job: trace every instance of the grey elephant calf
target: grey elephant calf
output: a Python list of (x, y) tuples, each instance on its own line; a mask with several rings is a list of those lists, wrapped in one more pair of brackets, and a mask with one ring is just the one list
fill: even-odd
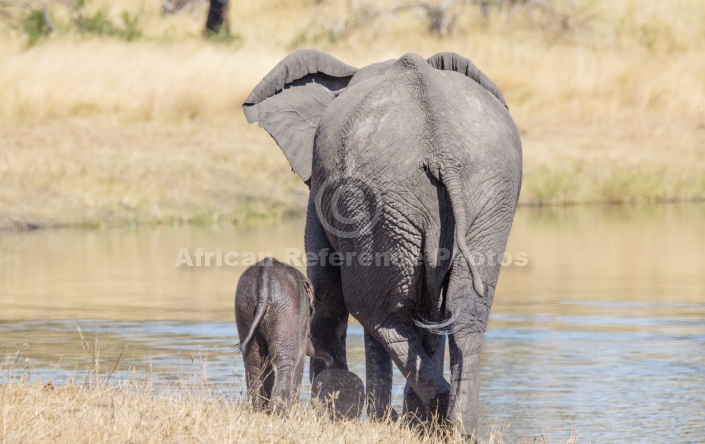
[(313, 313), (313, 290), (307, 278), (295, 268), (271, 258), (266, 258), (245, 271), (239, 280), (235, 300), (235, 314), (239, 337), (243, 338), (240, 345), (245, 365), (248, 395), (254, 408), (273, 410), (289, 407), (297, 394), (303, 377), (305, 355), (323, 360), (328, 367), (333, 361), (328, 353), (315, 351), (309, 337), (310, 319)]

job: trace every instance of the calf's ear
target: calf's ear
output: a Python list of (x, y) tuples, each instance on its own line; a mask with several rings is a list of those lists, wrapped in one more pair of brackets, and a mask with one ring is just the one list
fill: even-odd
[(309, 308), (312, 314), (314, 307), (314, 293), (312, 285), (308, 280), (304, 281), (303, 280), (303, 284), (308, 296), (309, 306)]
[(254, 89), (243, 104), (243, 111), (249, 123), (258, 122), (276, 141), (289, 161), (293, 170), (308, 184), (310, 177), (314, 138), (317, 127), (326, 108), (340, 92), (344, 90), (357, 69), (341, 62), (333, 57), (318, 50), (304, 49), (292, 53), (275, 66)]

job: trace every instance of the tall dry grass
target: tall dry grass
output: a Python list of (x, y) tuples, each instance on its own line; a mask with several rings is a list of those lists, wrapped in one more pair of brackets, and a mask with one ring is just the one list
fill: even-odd
[[(562, 18), (550, 15), (537, 22), (529, 18), (537, 12), (494, 13), (485, 24), (476, 9), (468, 7), (458, 14), (455, 34), (445, 39), (429, 35), (412, 11), (382, 17), (343, 33), (339, 28), (362, 12), (313, 8), (308, 1), (281, 0), (266, 5), (252, 0), (233, 3), (231, 15), (232, 29), (240, 35), (243, 42), (230, 45), (217, 45), (199, 38), (202, 16), (190, 14), (161, 17), (158, 2), (131, 1), (95, 3), (114, 12), (129, 10), (140, 16), (146, 38), (131, 43), (109, 38), (93, 38), (71, 33), (57, 35), (30, 49), (23, 48), (22, 37), (17, 31), (0, 40), (3, 68), (0, 74), (0, 114), (4, 120), (30, 120), (103, 114), (138, 120), (172, 120), (236, 115), (246, 94), (294, 45), (319, 47), (354, 65), (361, 66), (412, 51), (425, 55), (444, 50), (455, 51), (472, 59), (502, 87), (518, 120), (538, 114), (549, 119), (567, 118), (613, 121), (636, 114), (653, 112), (672, 120), (696, 113), (705, 96), (702, 79), (705, 72), (705, 10), (697, 0), (679, 0), (672, 2), (624, 0), (618, 2), (574, 0), (566, 13), (576, 24), (566, 24), (567, 29), (554, 30), (551, 22)], [(316, 37), (309, 24), (341, 35)], [(65, 10), (57, 4), (50, 10), (58, 12)], [(342, 2), (322, 2), (334, 6)], [(364, 0), (352, 3), (366, 5)]]
[[(243, 388), (214, 387), (206, 381), (206, 362), (194, 363), (202, 368), (200, 381), (184, 380), (180, 374), (161, 374), (162, 379), (175, 382), (156, 383), (151, 374), (136, 370), (125, 371), (121, 354), (111, 362), (100, 355), (101, 344), (97, 336), (86, 339), (79, 329), (88, 367), (80, 378), (74, 374), (60, 383), (49, 376), (61, 373), (58, 369), (46, 371), (27, 363), (19, 354), (2, 356), (0, 379), (0, 441), (4, 443), (81, 443), (95, 442), (116, 443), (121, 442), (160, 443), (166, 442), (271, 443), (363, 443), (400, 442), (412, 444), (436, 444), (463, 441), (460, 431), (453, 427), (439, 427), (435, 425), (412, 425), (405, 417), (398, 421), (373, 422), (363, 419), (352, 421), (332, 420), (309, 406), (307, 402), (300, 402), (286, 415), (274, 415), (249, 410)], [(495, 426), (484, 436), (476, 436), (477, 444), (505, 444), (504, 428)], [(578, 436), (574, 431), (565, 444), (577, 444)], [(525, 438), (520, 443), (538, 442)]]
[(239, 106), (250, 90), (280, 59), (297, 46), (316, 46), (353, 65), (361, 66), (413, 51), (427, 56), (438, 51), (454, 51), (469, 57), (501, 87), (521, 132), (525, 150), (525, 174), (521, 204), (705, 200), (705, 55), (705, 11), (698, 0), (663, 2), (652, 0), (528, 2), (554, 5), (549, 12), (536, 8), (494, 10), (485, 18), (475, 6), (457, 9), (454, 34), (443, 38), (429, 34), (418, 10), (376, 16), (370, 12), (392, 2), (332, 1), (277, 0), (273, 2), (241, 1), (231, 5), (231, 28), (239, 35), (233, 44), (221, 44), (200, 38), (204, 11), (161, 17), (159, 3), (134, 0), (119, 3), (95, 0), (89, 8), (104, 8), (115, 21), (123, 9), (139, 15), (144, 37), (133, 42), (88, 36), (72, 31), (65, 10), (58, 2), (50, 4), (58, 31), (29, 49), (20, 30), (5, 26), (0, 41), (0, 225), (7, 226), (220, 220), (240, 221), (254, 217), (275, 217), (303, 211), (305, 190), (291, 174), (273, 142), (262, 130), (245, 124)]
[[(86, 363), (80, 375), (75, 371), (62, 381), (60, 368), (43, 369), (24, 359), (21, 352), (0, 355), (0, 441), (4, 443), (29, 443), (138, 442), (142, 443), (187, 442), (249, 443), (262, 442), (289, 443), (363, 443), (400, 442), (412, 444), (436, 444), (463, 441), (460, 431), (454, 427), (440, 427), (436, 424), (412, 426), (407, 417), (397, 421), (372, 422), (365, 419), (350, 421), (332, 420), (302, 401), (286, 415), (271, 415), (250, 410), (247, 404), (244, 388), (225, 384), (215, 386), (207, 379), (207, 361), (192, 361), (193, 366), (201, 368), (199, 380), (177, 373), (161, 373), (158, 379), (150, 372), (127, 366), (124, 361), (125, 349), (115, 357), (107, 359), (101, 354), (106, 344), (96, 334), (86, 335), (78, 328)], [(493, 427), (485, 436), (477, 436), (478, 444), (504, 444), (504, 428)], [(574, 432), (565, 444), (576, 444), (579, 436)]]
[[(175, 442), (192, 443), (214, 442), (223, 443), (361, 443), (398, 442), (412, 444), (428, 444), (462, 442), (458, 433), (452, 430), (437, 434), (414, 430), (401, 423), (379, 423), (367, 421), (330, 421), (304, 406), (298, 406), (287, 417), (254, 412), (246, 409), (241, 401), (224, 396), (170, 390), (162, 391), (143, 383), (129, 383), (97, 386), (26, 383), (3, 384), (0, 390), (0, 441), (10, 443), (86, 443), (93, 442), (116, 443), (130, 442), (151, 443)], [(496, 430), (476, 441), (483, 444), (505, 444), (502, 430)], [(578, 437), (574, 436), (563, 442), (570, 444), (578, 443)], [(526, 438), (519, 443), (538, 442)]]

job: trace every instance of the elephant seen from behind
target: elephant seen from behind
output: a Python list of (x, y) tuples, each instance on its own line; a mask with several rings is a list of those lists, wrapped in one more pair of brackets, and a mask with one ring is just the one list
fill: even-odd
[[(310, 188), (305, 236), (309, 278), (314, 285), (315, 311), (311, 326), (312, 342), (333, 357), (333, 367), (347, 369), (346, 330), (349, 313), (364, 327), (368, 416), (382, 418), (391, 411), (392, 361), (405, 377), (404, 410), (426, 420), (435, 414), (456, 423), (470, 436), (478, 421), (480, 355), (500, 268), (519, 195), (522, 171), (521, 139), (498, 87), (467, 59), (453, 53), (440, 53), (426, 59), (414, 54), (357, 69), (317, 50), (300, 50), (286, 57), (257, 85), (242, 106), (249, 122), (257, 122), (274, 137), (295, 171)], [(448, 382), (442, 374), (447, 336), (449, 345), (451, 378)], [(312, 378), (325, 369), (323, 362), (311, 360)]]
[(305, 355), (319, 359), (327, 366), (332, 365), (332, 359), (328, 353), (314, 349), (309, 337), (310, 319), (313, 312), (313, 291), (309, 280), (295, 268), (271, 258), (266, 258), (245, 270), (239, 281), (235, 298), (235, 316), (245, 368), (248, 396), (254, 408), (260, 410), (288, 409), (295, 400), (303, 377)]

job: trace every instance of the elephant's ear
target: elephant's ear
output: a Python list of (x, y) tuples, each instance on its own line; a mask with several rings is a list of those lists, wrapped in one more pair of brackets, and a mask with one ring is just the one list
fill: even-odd
[(310, 312), (313, 313), (314, 307), (314, 292), (312, 284), (307, 280), (306, 279), (303, 283), (308, 299)]
[(341, 91), (345, 89), (357, 69), (317, 50), (308, 49), (294, 52), (281, 61), (254, 89), (243, 104), (244, 113), (249, 123), (257, 122), (273, 137), (284, 153), (296, 173), (307, 183), (310, 178), (314, 136), (324, 110)]
[(454, 71), (464, 75), (472, 79), (482, 86), (493, 95), (508, 109), (508, 107), (499, 88), (484, 74), (469, 60), (457, 54), (449, 52), (440, 52), (427, 59), (428, 63), (436, 69), (443, 70)]

